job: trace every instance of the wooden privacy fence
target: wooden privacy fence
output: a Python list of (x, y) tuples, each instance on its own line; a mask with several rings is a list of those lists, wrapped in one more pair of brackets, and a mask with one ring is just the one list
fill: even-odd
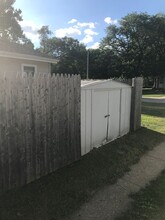
[(30, 182), (80, 158), (81, 151), (80, 140), (80, 76), (75, 75), (73, 76), (44, 74), (44, 75), (35, 74), (34, 77), (30, 75), (18, 76), (13, 79), (0, 76), (0, 193), (16, 186), (20, 186)]

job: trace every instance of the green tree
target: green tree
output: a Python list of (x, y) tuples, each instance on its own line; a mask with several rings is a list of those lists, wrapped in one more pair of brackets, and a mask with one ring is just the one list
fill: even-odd
[(58, 73), (76, 74), (80, 74), (83, 78), (84, 77), (86, 70), (86, 49), (84, 45), (82, 44), (77, 40), (70, 37), (59, 38), (55, 37), (49, 38), (51, 31), (49, 31), (48, 26), (43, 26), (45, 27), (40, 29), (42, 30), (39, 30), (40, 38), (40, 48), (37, 49), (45, 54), (52, 56), (57, 59), (58, 59), (58, 63), (52, 67), (52, 71)]
[(58, 58), (60, 60), (54, 68), (54, 71), (57, 72), (61, 73), (80, 74), (82, 78), (84, 78), (86, 73), (86, 47), (77, 40), (69, 37), (65, 37), (63, 38), (53, 38), (52, 41), (54, 41), (53, 45), (55, 46), (53, 52), (52, 50), (52, 55)]
[(111, 50), (107, 48), (101, 49), (100, 48), (98, 49), (89, 50), (89, 78), (96, 79), (106, 79), (114, 77), (119, 77), (121, 73), (118, 68), (118, 57), (114, 54), (113, 50)]
[(136, 14), (138, 13), (133, 13), (126, 16), (120, 21), (119, 25), (111, 25), (107, 28), (106, 33), (106, 37), (102, 40), (101, 44), (102, 48), (107, 48), (113, 51), (117, 58), (118, 62), (117, 68), (121, 70), (121, 75), (126, 77), (145, 76), (150, 76), (157, 77), (165, 73), (165, 30), (165, 14), (159, 14), (151, 16), (146, 13)]
[(21, 44), (22, 42), (25, 46), (26, 44), (26, 47), (33, 49), (34, 49), (34, 44), (30, 41), (32, 40), (28, 39), (24, 34), (23, 37), (21, 39)]
[(23, 32), (19, 23), (19, 21), (22, 21), (21, 12), (22, 14), (21, 10), (14, 9), (13, 5), (15, 2), (15, 0), (1, 0), (0, 3), (0, 38), (6, 40), (15, 41), (13, 42), (18, 42), (22, 40), (29, 44), (29, 42), (28, 40), (23, 33)]
[(48, 47), (48, 42), (49, 36), (53, 33), (49, 30), (49, 26), (42, 26), (41, 29), (38, 30), (39, 37), (40, 41), (40, 46), (39, 50), (44, 53), (48, 53), (49, 48)]

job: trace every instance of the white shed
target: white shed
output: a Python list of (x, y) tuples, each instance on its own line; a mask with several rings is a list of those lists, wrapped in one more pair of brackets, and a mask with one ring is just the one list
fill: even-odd
[(90, 80), (81, 82), (81, 154), (83, 155), (87, 153), (95, 147), (98, 147), (105, 143), (125, 134), (129, 132), (130, 128), (130, 122), (131, 100), (131, 86), (124, 83), (118, 82), (110, 79), (108, 80)]

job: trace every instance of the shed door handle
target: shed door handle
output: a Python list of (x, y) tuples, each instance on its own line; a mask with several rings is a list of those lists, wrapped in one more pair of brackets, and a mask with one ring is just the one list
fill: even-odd
[(110, 117), (110, 114), (104, 116), (105, 118)]

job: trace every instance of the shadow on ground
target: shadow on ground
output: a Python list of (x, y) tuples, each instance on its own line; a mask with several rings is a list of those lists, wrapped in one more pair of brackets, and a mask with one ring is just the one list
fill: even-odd
[(152, 116), (161, 117), (165, 117), (165, 103), (151, 103), (143, 102), (142, 105), (142, 114), (144, 114)]
[(60, 220), (76, 211), (83, 203), (87, 201), (100, 189), (106, 185), (114, 183), (119, 177), (123, 176), (126, 171), (128, 171), (130, 166), (138, 161), (143, 154), (147, 151), (158, 145), (161, 142), (165, 140), (165, 135), (159, 133), (145, 128), (142, 128), (137, 131), (129, 134), (106, 145), (96, 149), (84, 156), (78, 161), (51, 174), (44, 177), (39, 180), (18, 189), (9, 191), (0, 196), (0, 220), (15, 220), (19, 219), (28, 220)]
[(126, 211), (119, 217), (115, 219), (118, 220), (129, 220), (133, 219), (134, 220), (153, 219), (157, 219), (161, 220), (165, 219), (165, 169), (158, 177), (156, 180), (151, 181), (149, 185), (146, 187), (142, 189), (137, 193), (130, 195), (133, 201), (131, 208)]

